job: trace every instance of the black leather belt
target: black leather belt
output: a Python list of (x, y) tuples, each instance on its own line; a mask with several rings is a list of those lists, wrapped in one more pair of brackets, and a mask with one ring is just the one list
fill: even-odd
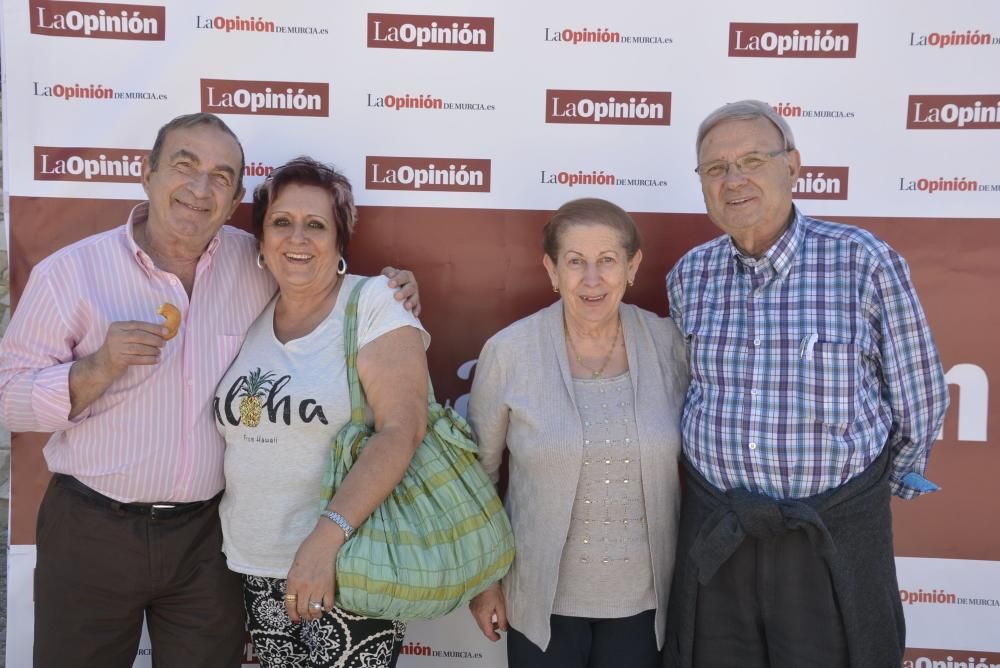
[(123, 503), (99, 493), (72, 476), (56, 473), (54, 477), (56, 484), (71, 490), (92, 502), (116, 512), (125, 512), (144, 516), (154, 519), (169, 519), (197, 511), (207, 506), (216, 500), (222, 493), (210, 500), (184, 503), (165, 502), (149, 503)]

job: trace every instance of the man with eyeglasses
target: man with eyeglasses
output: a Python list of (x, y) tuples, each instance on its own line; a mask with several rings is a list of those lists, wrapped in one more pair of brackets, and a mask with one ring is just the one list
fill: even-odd
[(702, 121), (697, 138), (698, 173), (710, 220), (726, 234), (686, 253), (667, 277), (671, 314), (687, 339), (692, 377), (682, 418), (684, 495), (664, 662), (667, 667), (744, 668), (899, 668), (905, 646), (905, 627), (895, 574), (889, 501), (892, 494), (908, 499), (938, 489), (923, 476), (931, 445), (941, 426), (949, 398), (937, 351), (903, 259), (885, 243), (862, 229), (813, 219), (799, 212), (791, 199), (801, 160), (788, 124), (766, 103), (750, 100), (723, 105)]

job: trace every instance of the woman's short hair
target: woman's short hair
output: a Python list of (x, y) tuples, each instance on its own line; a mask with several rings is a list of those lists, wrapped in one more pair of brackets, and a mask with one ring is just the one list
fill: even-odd
[(783, 117), (775, 111), (773, 107), (765, 102), (749, 99), (725, 104), (712, 112), (703, 120), (699, 127), (696, 142), (696, 157), (700, 157), (700, 148), (706, 135), (716, 126), (726, 121), (765, 119), (772, 123), (779, 132), (786, 150), (791, 150), (795, 148), (794, 136), (790, 127)]
[(640, 250), (641, 240), (639, 230), (630, 215), (620, 207), (609, 201), (598, 198), (581, 198), (564, 203), (552, 216), (543, 228), (543, 250), (554, 263), (558, 261), (560, 239), (563, 231), (567, 228), (576, 225), (605, 225), (617, 231), (630, 260)]
[(252, 230), (259, 243), (262, 238), (264, 220), (269, 206), (283, 188), (291, 184), (319, 187), (330, 194), (333, 202), (333, 210), (338, 250), (342, 256), (346, 257), (346, 250), (357, 221), (357, 214), (351, 184), (344, 175), (332, 167), (306, 156), (299, 156), (274, 169), (254, 191), (252, 215)]

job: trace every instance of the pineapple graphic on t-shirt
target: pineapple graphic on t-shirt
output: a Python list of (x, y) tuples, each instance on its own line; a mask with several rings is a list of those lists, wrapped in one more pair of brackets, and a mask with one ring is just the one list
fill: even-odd
[(283, 390), (292, 380), (292, 376), (287, 374), (279, 377), (272, 371), (264, 371), (258, 367), (245, 374), (238, 376), (227, 391), (224, 403), (220, 407), (219, 396), (214, 399), (214, 410), (216, 418), (220, 425), (244, 426), (250, 428), (258, 427), (262, 419), (275, 424), (291, 425), (294, 407), (299, 418), (304, 424), (317, 420), (324, 425), (329, 424), (322, 408), (314, 398), (293, 398), (291, 394), (284, 394)]
[(248, 427), (257, 427), (259, 424), (263, 403), (264, 392), (274, 384), (273, 377), (273, 372), (262, 373), (260, 367), (250, 372), (248, 376), (241, 377), (242, 383), (240, 387), (240, 416), (242, 423)]

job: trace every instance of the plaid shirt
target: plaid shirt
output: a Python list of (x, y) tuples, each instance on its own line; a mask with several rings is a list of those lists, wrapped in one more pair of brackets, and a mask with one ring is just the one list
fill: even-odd
[(726, 235), (695, 248), (680, 259), (667, 278), (671, 314), (687, 340), (692, 377), (682, 418), (685, 455), (719, 489), (743, 488), (775, 498), (802, 498), (842, 485), (866, 469), (887, 445), (893, 457), (891, 484), (894, 494), (907, 499), (938, 488), (922, 477), (930, 449), (941, 426), (949, 397), (937, 351), (910, 279), (907, 264), (892, 248), (866, 231), (802, 216), (796, 209), (793, 223), (761, 258), (745, 257)]

